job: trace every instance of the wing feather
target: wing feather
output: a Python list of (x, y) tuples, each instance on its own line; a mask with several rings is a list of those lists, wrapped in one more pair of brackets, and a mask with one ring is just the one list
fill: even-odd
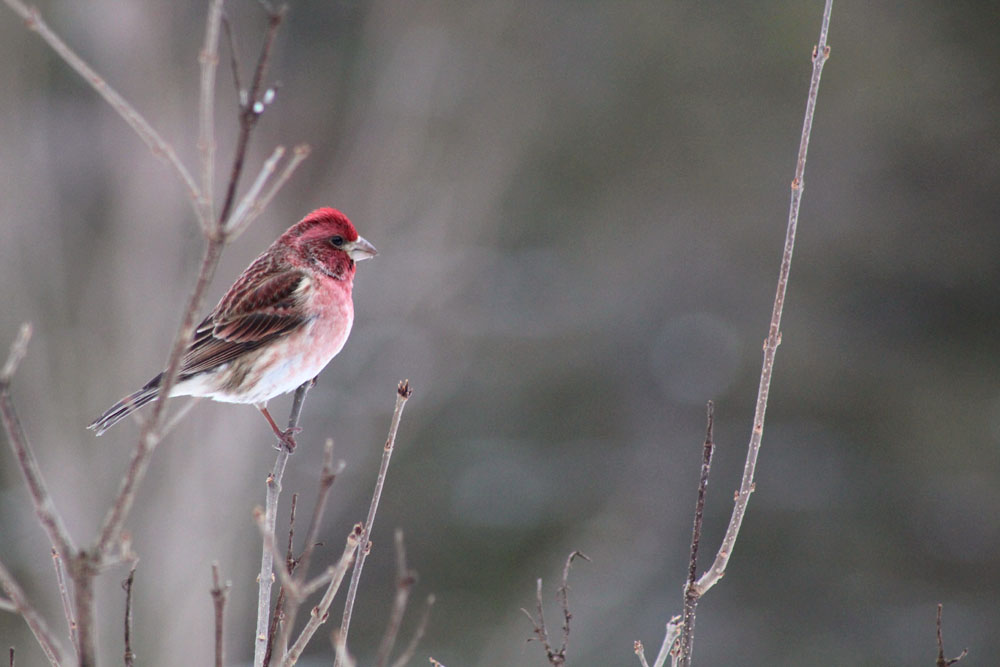
[(186, 377), (215, 368), (290, 333), (307, 323), (311, 319), (303, 310), (303, 292), (308, 287), (310, 279), (304, 272), (297, 270), (273, 271), (271, 265), (259, 266), (255, 263), (237, 282), (212, 313), (197, 328), (192, 342), (183, 360), (182, 377)]

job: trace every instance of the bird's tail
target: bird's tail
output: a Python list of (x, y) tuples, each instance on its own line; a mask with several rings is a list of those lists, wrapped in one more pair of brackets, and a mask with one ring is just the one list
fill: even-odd
[(141, 389), (117, 402), (106, 411), (97, 419), (88, 426), (89, 430), (94, 430), (96, 435), (99, 436), (130, 414), (158, 397), (160, 375)]

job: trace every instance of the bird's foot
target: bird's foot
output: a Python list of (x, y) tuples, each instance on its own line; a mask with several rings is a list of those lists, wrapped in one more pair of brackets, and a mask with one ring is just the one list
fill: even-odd
[(275, 445), (275, 449), (280, 450), (284, 449), (290, 453), (294, 452), (296, 445), (294, 435), (302, 431), (302, 428), (298, 427), (293, 427), (280, 432), (278, 431), (274, 432), (279, 442)]

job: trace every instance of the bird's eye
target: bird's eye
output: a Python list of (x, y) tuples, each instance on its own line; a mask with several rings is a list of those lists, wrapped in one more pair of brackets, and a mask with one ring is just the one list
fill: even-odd
[(330, 239), (330, 243), (334, 246), (339, 248), (343, 245), (344, 241), (343, 237), (338, 235), (334, 236)]

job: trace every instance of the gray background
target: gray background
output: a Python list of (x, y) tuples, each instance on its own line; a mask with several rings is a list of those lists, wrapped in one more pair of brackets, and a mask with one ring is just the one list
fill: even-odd
[[(704, 426), (704, 402), (717, 400), (717, 450), (706, 515), (706, 545), (715, 548), (728, 518), (749, 432), (821, 2), (295, 2), (278, 40), (270, 78), (283, 84), (252, 142), (252, 171), (277, 143), (310, 142), (314, 153), (267, 213), (226, 251), (205, 309), (283, 228), (320, 204), (344, 209), (381, 254), (358, 268), (355, 333), (311, 393), (285, 488), (312, 506), (324, 437), (333, 436), (348, 467), (333, 489), (320, 558), (331, 559), (367, 506), (399, 378), (414, 384), (365, 571), (350, 647), (367, 665), (378, 642), (393, 593), (392, 529), (405, 528), (411, 565), (421, 573), (414, 601), (433, 591), (439, 599), (416, 665), (432, 655), (447, 665), (545, 665), (519, 607), (532, 605), (535, 577), (542, 576), (551, 601), (565, 554), (579, 548), (594, 559), (573, 569), (571, 665), (634, 665), (633, 640), (658, 647), (666, 618), (679, 611)], [(704, 665), (896, 665), (933, 663), (935, 604), (944, 602), (948, 653), (970, 646), (969, 664), (992, 664), (1000, 650), (1000, 496), (998, 350), (998, 80), (1000, 10), (988, 2), (915, 2), (891, 8), (881, 3), (837, 3), (807, 173), (802, 218), (755, 494), (727, 577), (700, 605), (695, 658)], [(79, 541), (93, 534), (123, 472), (138, 429), (127, 421), (99, 440), (83, 429), (91, 418), (160, 369), (197, 265), (201, 240), (184, 191), (119, 117), (5, 7), (0, 13), (0, 337), (4, 350), (24, 319), (37, 330), (13, 392), (58, 505)], [(253, 408), (202, 402), (156, 454), (129, 524), (140, 560), (136, 586), (137, 651), (145, 665), (208, 664), (211, 654), (210, 562), (218, 560), (233, 586), (227, 617), (229, 657), (240, 665), (251, 655), (259, 541), (251, 516), (274, 458), (271, 435)], [(198, 60), (205, 10), (202, 2), (116, 3), (40, 3), (55, 29), (162, 131), (194, 170)], [(45, 538), (32, 515), (23, 482), (6, 447), (0, 453), (0, 552), (61, 636), (63, 629)], [(100, 580), (101, 648), (109, 665), (121, 656), (122, 569)], [(256, 52), (264, 19), (253, 3), (229, 3), (245, 71)], [(235, 138), (233, 88), (225, 66), (219, 73), (220, 182)], [(18, 646), (19, 665), (43, 664), (21, 620), (0, 613), (0, 643)], [(305, 664), (327, 664), (328, 648), (320, 638)], [(289, 400), (270, 404), (284, 416)]]

